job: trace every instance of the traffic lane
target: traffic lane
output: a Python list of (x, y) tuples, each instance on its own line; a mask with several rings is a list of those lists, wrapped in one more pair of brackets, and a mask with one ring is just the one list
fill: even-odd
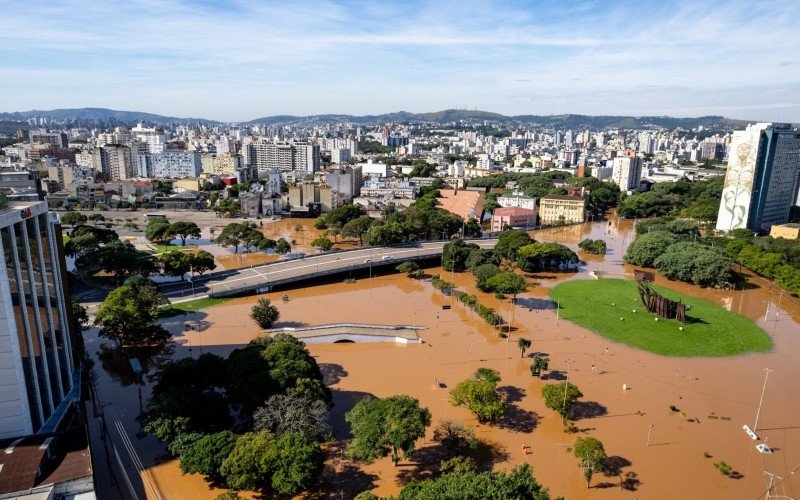
[[(401, 260), (406, 257), (418, 257), (422, 254), (428, 255), (432, 251), (431, 257), (441, 253), (445, 242), (426, 242), (414, 247), (373, 247), (347, 251), (321, 254), (298, 259), (281, 261), (239, 270), (218, 279), (213, 278), (195, 283), (195, 293), (199, 292), (203, 293), (224, 290), (229, 290), (241, 287), (247, 287), (263, 282), (270, 276), (277, 276), (281, 279), (304, 276), (308, 273), (296, 273), (301, 270), (316, 267), (321, 271), (331, 271), (339, 267), (343, 272), (354, 263), (368, 264), (369, 261), (385, 263), (384, 257), (388, 257), (392, 260)], [(180, 289), (166, 292), (170, 296), (185, 296), (192, 284), (182, 283)], [(496, 243), (496, 239), (489, 240), (475, 240), (469, 241), (485, 249), (493, 247)], [(344, 263), (348, 264), (347, 268), (340, 265)]]
[[(261, 284), (268, 285), (271, 277), (275, 281), (283, 281), (287, 279), (306, 277), (313, 273), (302, 271), (308, 269), (314, 269), (314, 273), (339, 270), (344, 272), (356, 265), (361, 269), (365, 268), (364, 264), (389, 265), (389, 261), (400, 261), (409, 257), (434, 257), (440, 254), (444, 243), (438, 243), (427, 244), (412, 248), (389, 248), (385, 247), (369, 249), (347, 252), (347, 256), (343, 259), (341, 254), (326, 254), (288, 262), (282, 266), (274, 264), (252, 268), (252, 271), (264, 271), (235, 278), (222, 281), (213, 285), (211, 292), (231, 291), (241, 288), (250, 288)], [(496, 242), (483, 240), (478, 243), (481, 248), (491, 248)], [(376, 259), (379, 254), (381, 259)]]

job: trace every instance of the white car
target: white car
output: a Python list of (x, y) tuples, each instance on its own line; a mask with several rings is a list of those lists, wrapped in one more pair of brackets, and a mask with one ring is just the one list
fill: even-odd
[(370, 264), (372, 262), (371, 259), (365, 259), (364, 262), (366, 264)]
[(393, 260), (393, 257), (389, 255), (384, 255), (383, 257), (382, 255), (382, 260), (385, 261), (389, 261)]

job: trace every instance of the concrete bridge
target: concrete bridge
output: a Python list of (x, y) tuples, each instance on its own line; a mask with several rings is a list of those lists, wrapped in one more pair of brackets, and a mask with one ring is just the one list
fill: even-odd
[(349, 342), (369, 343), (378, 342), (391, 342), (407, 344), (409, 343), (418, 344), (422, 342), (417, 331), (426, 329), (426, 327), (414, 325), (381, 325), (350, 323), (336, 323), (330, 324), (302, 327), (290, 327), (270, 329), (261, 331), (264, 335), (271, 336), (282, 333), (291, 335), (305, 343), (326, 343)]
[[(246, 293), (263, 293), (269, 291), (275, 286), (332, 275), (347, 273), (387, 266), (396, 267), (399, 263), (407, 261), (429, 260), (440, 258), (445, 241), (435, 241), (392, 247), (371, 247), (339, 252), (330, 252), (293, 260), (285, 260), (253, 267), (210, 274), (201, 281), (195, 281), (192, 295), (200, 293), (211, 297), (221, 297)], [(181, 296), (189, 295), (190, 289), (187, 283), (178, 286), (164, 287), (166, 295), (174, 302), (179, 302)], [(467, 243), (474, 243), (483, 248), (489, 249), (494, 247), (498, 239), (470, 239)]]

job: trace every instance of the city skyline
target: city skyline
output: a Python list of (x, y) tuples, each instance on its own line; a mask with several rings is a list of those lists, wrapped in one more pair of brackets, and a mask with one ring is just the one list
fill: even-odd
[(419, 112), (451, 108), (482, 109), (507, 115), (538, 114), (721, 116), (749, 120), (800, 121), (800, 61), (792, 50), (800, 41), (796, 28), (800, 7), (796, 2), (777, 0), (755, 4), (739, 1), (719, 1), (712, 4), (621, 2), (610, 8), (597, 1), (556, 7), (523, 3), (412, 3), (401, 6), (354, 2), (327, 2), (263, 5), (244, 2), (221, 6), (213, 2), (137, 2), (116, 6), (92, 1), (13, 4), (6, 7), (6, 24), (0, 38), (6, 77), (0, 85), (0, 110), (9, 111), (64, 108), (101, 107), (237, 122), (270, 115), (379, 114), (401, 110)]

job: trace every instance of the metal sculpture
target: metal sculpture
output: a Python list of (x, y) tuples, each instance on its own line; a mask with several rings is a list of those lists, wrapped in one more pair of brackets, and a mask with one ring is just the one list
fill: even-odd
[(686, 323), (686, 305), (679, 301), (674, 301), (663, 296), (656, 292), (650, 285), (655, 275), (651, 272), (636, 270), (634, 276), (637, 282), (638, 291), (644, 306), (650, 312), (667, 319), (676, 319), (682, 323)]

